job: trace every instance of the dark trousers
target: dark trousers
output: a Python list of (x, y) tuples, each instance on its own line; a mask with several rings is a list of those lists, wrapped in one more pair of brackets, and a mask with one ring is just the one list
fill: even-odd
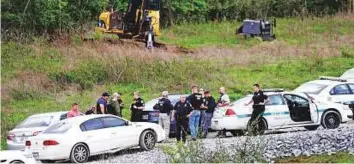
[(253, 105), (253, 111), (250, 119), (248, 125), (249, 132), (255, 134), (259, 130), (259, 126), (258, 126), (261, 120), (261, 116), (262, 117), (265, 110), (265, 106), (263, 105)]
[(188, 126), (188, 122), (189, 122), (188, 118), (186, 116), (182, 118), (181, 117), (176, 119), (176, 138), (178, 143), (181, 139), (181, 135), (182, 137), (182, 141), (185, 142), (186, 142), (186, 138)]
[(142, 116), (142, 112), (137, 110), (132, 110), (131, 119), (132, 122), (139, 122), (143, 119), (141, 118)]

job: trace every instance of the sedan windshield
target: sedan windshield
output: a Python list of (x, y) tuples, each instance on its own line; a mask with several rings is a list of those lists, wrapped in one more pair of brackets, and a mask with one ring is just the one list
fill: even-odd
[(67, 122), (60, 122), (51, 126), (42, 133), (64, 133), (70, 129), (71, 128), (71, 124)]
[(53, 116), (39, 116), (35, 117), (30, 117), (28, 118), (24, 121), (15, 127), (18, 128), (27, 128), (40, 127), (44, 127), (49, 126), (53, 118)]
[(314, 83), (306, 83), (300, 86), (296, 89), (294, 90), (297, 92), (302, 92), (310, 94), (318, 94), (324, 89), (328, 86), (327, 85)]

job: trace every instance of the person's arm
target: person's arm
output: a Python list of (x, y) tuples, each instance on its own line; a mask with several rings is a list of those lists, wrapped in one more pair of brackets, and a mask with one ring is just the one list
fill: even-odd
[(171, 104), (173, 108), (172, 107), (172, 112), (171, 121), (174, 121), (175, 117), (175, 115), (177, 104), (173, 107), (173, 105)]
[(103, 104), (99, 104), (101, 112), (103, 113), (101, 114), (105, 114), (105, 109)]
[(246, 106), (251, 105), (249, 104), (253, 103), (253, 99), (252, 99), (247, 103), (245, 103)]
[(264, 103), (261, 104), (264, 105), (269, 102), (268, 96), (267, 95), (263, 95), (264, 99)]
[(67, 114), (67, 118), (71, 118), (72, 116), (71, 112), (68, 112)]

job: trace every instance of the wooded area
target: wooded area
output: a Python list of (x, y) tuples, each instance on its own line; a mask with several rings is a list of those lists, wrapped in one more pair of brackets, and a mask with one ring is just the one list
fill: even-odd
[[(331, 15), (341, 12), (353, 12), (354, 5), (352, 0), (162, 0), (163, 7), (161, 11), (161, 24), (164, 28), (175, 24), (188, 23), (198, 23), (212, 21), (241, 20), (247, 18), (283, 17), (302, 16), (300, 17)], [(101, 12), (107, 8), (113, 6), (116, 10), (125, 11), (129, 0), (33, 0), (2, 0), (1, 5), (2, 12), (1, 15), (2, 39), (7, 40), (18, 38), (27, 38), (31, 36), (41, 35), (66, 34), (70, 32), (82, 32), (86, 25), (91, 28)]]

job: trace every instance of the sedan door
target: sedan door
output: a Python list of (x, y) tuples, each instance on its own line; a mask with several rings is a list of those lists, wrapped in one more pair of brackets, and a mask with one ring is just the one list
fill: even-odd
[(94, 118), (96, 119), (91, 119), (86, 121), (80, 125), (80, 129), (82, 130), (82, 137), (83, 141), (87, 143), (89, 147), (91, 154), (95, 154), (107, 151), (111, 149), (110, 133), (109, 129), (105, 128), (103, 123), (100, 118)]
[(267, 102), (265, 107), (266, 109), (263, 115), (267, 120), (269, 125), (273, 127), (280, 127), (284, 126), (289, 122), (290, 118), (289, 110), (284, 100), (280, 94), (277, 94), (273, 95), (269, 95), (268, 98), (268, 102)]
[(139, 140), (138, 140), (140, 133), (139, 134), (139, 129), (134, 127), (133, 125), (126, 121), (120, 118), (112, 116), (107, 116), (109, 117), (105, 117), (101, 118), (105, 127), (109, 130), (110, 140), (111, 141), (110, 145), (112, 149), (118, 149), (116, 150), (122, 149), (128, 147), (137, 145)]

